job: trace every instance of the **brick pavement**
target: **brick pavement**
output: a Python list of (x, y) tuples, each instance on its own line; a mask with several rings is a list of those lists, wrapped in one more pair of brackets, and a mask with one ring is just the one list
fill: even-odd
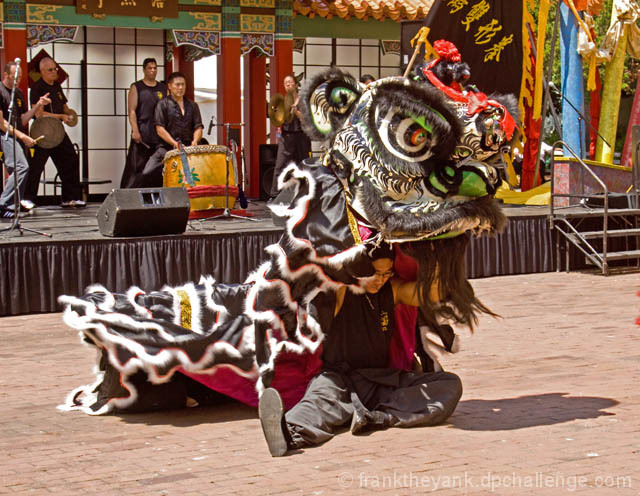
[(0, 385), (0, 494), (77, 494), (208, 495), (301, 494), (310, 495), (387, 493), (392, 494), (568, 494), (640, 494), (640, 397), (637, 386), (640, 378), (640, 340), (634, 320), (640, 314), (639, 279), (637, 273), (605, 277), (584, 273), (551, 273), (472, 280), (481, 298), (504, 318), (482, 318), (475, 335), (465, 337), (462, 352), (444, 359), (446, 368), (461, 375), (465, 390), (461, 403), (448, 424), (436, 427), (388, 430), (357, 438), (346, 432), (325, 445), (277, 460), (268, 456), (255, 410), (238, 404), (158, 413), (97, 417), (56, 411), (69, 389), (92, 380), (93, 350), (80, 346), (77, 334), (63, 325), (59, 314), (12, 317), (0, 319), (2, 340)]

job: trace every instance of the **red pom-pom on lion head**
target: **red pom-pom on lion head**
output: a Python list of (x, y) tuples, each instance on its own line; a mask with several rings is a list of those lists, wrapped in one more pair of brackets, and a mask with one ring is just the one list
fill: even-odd
[(433, 47), (438, 56), (443, 59), (453, 62), (461, 62), (461, 56), (457, 48), (453, 43), (446, 40), (438, 40), (434, 43)]

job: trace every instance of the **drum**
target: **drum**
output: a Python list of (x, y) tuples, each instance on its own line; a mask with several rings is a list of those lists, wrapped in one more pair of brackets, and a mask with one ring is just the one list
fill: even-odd
[(192, 211), (197, 210), (222, 209), (226, 207), (231, 209), (235, 204), (238, 193), (236, 178), (233, 162), (229, 159), (229, 201), (225, 206), (226, 162), (227, 147), (214, 145), (200, 145), (183, 147), (193, 176), (194, 188), (185, 184), (180, 150), (172, 150), (166, 153), (164, 158), (163, 181), (163, 187), (186, 187), (189, 196)]

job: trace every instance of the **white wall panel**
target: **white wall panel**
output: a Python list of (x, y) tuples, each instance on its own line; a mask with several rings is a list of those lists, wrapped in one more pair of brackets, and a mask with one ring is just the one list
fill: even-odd
[(88, 114), (92, 117), (95, 115), (108, 115), (110, 116), (114, 114), (115, 107), (114, 103), (114, 91), (111, 89), (89, 89), (87, 94), (88, 98)]
[(119, 187), (126, 157), (126, 150), (91, 150), (89, 153), (89, 177), (96, 179), (109, 179), (113, 183), (105, 185), (92, 185), (90, 190), (92, 194), (108, 193), (113, 189)]
[(114, 45), (88, 44), (87, 49), (87, 59), (90, 64), (114, 64)]
[(91, 116), (88, 124), (89, 144), (89, 148), (106, 148), (110, 149), (123, 148), (127, 146), (125, 135), (125, 119), (121, 116)]
[(114, 43), (114, 29), (111, 27), (107, 27), (87, 26), (87, 43)]
[(163, 45), (164, 39), (163, 40), (164, 31), (160, 29), (136, 29), (136, 39), (138, 44), (143, 45)]
[[(63, 65), (66, 63), (78, 64), (83, 57), (83, 48), (81, 44), (69, 43), (57, 43), (55, 46), (55, 59), (59, 64)], [(51, 55), (53, 54), (53, 50), (47, 48), (47, 52)], [(38, 52), (40, 47), (39, 47), (35, 49), (34, 55)]]
[(336, 64), (343, 67), (348, 66), (359, 66), (359, 47), (355, 46), (338, 46), (336, 56)]
[(115, 44), (135, 44), (135, 28), (115, 28)]
[(135, 47), (131, 45), (120, 45), (116, 47), (115, 64), (126, 64), (135, 65)]
[(114, 78), (114, 66), (105, 66), (88, 64), (87, 73), (87, 83), (89, 88), (113, 88)]
[(331, 46), (306, 45), (307, 55), (307, 63), (311, 63), (315, 65), (324, 65), (328, 66), (331, 62)]
[(128, 90), (131, 84), (138, 80), (134, 77), (136, 76), (136, 71), (134, 66), (115, 66), (116, 82), (116, 88), (122, 89), (124, 88)]

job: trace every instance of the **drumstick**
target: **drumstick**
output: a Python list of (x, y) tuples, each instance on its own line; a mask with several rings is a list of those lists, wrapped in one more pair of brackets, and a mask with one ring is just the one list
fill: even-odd
[(37, 142), (42, 139), (45, 138), (45, 135), (42, 135), (34, 139), (35, 142)]

